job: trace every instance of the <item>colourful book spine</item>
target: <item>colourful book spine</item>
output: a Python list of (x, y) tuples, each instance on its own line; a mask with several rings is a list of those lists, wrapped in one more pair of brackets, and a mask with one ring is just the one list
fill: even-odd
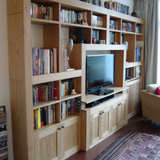
[(41, 128), (41, 118), (40, 109), (37, 109), (38, 122), (38, 128)]

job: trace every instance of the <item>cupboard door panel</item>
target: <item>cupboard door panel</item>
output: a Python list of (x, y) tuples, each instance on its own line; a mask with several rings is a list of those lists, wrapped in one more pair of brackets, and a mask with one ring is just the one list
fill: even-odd
[(60, 143), (60, 138), (61, 134), (59, 130), (56, 129), (58, 128), (53, 128), (51, 129), (50, 129), (46, 131), (39, 133), (35, 135), (35, 159), (38, 160), (48, 160), (57, 159), (59, 154), (58, 146)]
[(74, 117), (76, 118), (70, 121), (65, 122), (62, 126), (61, 133), (61, 145), (62, 149), (61, 151), (62, 155), (64, 152), (64, 158), (67, 158), (78, 151), (79, 149), (80, 151), (80, 120), (78, 116), (76, 117)]

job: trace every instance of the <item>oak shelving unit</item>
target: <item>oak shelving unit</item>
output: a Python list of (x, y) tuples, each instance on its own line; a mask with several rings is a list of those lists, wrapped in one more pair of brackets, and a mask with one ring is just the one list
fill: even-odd
[[(14, 159), (33, 160), (37, 160), (64, 159), (75, 153), (81, 149), (87, 150), (126, 124), (129, 117), (133, 116), (137, 112), (139, 104), (139, 91), (141, 84), (143, 69), (143, 57), (140, 62), (135, 62), (135, 50), (136, 46), (142, 46), (142, 58), (143, 56), (144, 26), (144, 22), (143, 20), (87, 3), (77, 0), (33, 0), (31, 2), (39, 4), (49, 4), (53, 6), (54, 14), (53, 20), (48, 20), (32, 18), (30, 17), (30, 1), (26, 0), (15, 0), (17, 1), (8, 0), (8, 19), (9, 51), (11, 99), (13, 135)], [(93, 50), (102, 51), (108, 53), (115, 54), (116, 60), (115, 80), (114, 91), (115, 98), (106, 102), (98, 107), (91, 109), (85, 107), (86, 104), (95, 100), (99, 97), (91, 96), (88, 101), (89, 96), (85, 94), (85, 57), (88, 51), (95, 51)], [(45, 48), (51, 46), (58, 47), (58, 72), (42, 75), (32, 76), (32, 47)], [(76, 69), (74, 71), (62, 72), (61, 64), (62, 30), (63, 28), (67, 30), (70, 28), (84, 28), (84, 39), (88, 40), (88, 44), (75, 44), (70, 59), (70, 66)], [(58, 81), (59, 91), (58, 100), (39, 103), (33, 106), (32, 87), (35, 85), (57, 81)], [(33, 123), (33, 111), (52, 104), (56, 104), (57, 112), (56, 110), (57, 122), (49, 125), (44, 126), (39, 129), (34, 130)], [(80, 97), (82, 101), (82, 115), (74, 115), (64, 119), (61, 119), (61, 102)], [(82, 12), (83, 11), (87, 12), (87, 17), (88, 25), (85, 25), (61, 22), (60, 17), (60, 13), (61, 9), (65, 9)], [(61, 96), (61, 81), (71, 78), (76, 78), (76, 89), (77, 95)], [(126, 68), (134, 68), (139, 65), (141, 69), (141, 73), (139, 78), (134, 78), (129, 81), (125, 80), (125, 72)], [(97, 135), (90, 135), (86, 128), (88, 124), (91, 126), (91, 129), (96, 130), (93, 125), (89, 123), (90, 117), (93, 121), (93, 123), (104, 122), (99, 124), (99, 138), (96, 138)], [(101, 40), (105, 40), (105, 44), (92, 44), (92, 30), (101, 31)], [(95, 15), (103, 17), (103, 27), (92, 26), (92, 15)], [(122, 22), (128, 22), (133, 24), (134, 28), (133, 32), (126, 31), (122, 31)], [(110, 32), (117, 33), (117, 39), (118, 45), (109, 45)], [(110, 20), (118, 21), (118, 30), (110, 29)], [(122, 42), (122, 33), (124, 36), (124, 41), (128, 41), (129, 47), (126, 55), (126, 49)], [(136, 25), (142, 25), (142, 33), (136, 33)], [(106, 128), (105, 133), (100, 129)], [(86, 125), (81, 129), (81, 124)], [(127, 93), (129, 89), (129, 100)], [(135, 96), (134, 100), (130, 99)], [(87, 139), (91, 137), (94, 139)], [(138, 44), (140, 40), (142, 42)]]

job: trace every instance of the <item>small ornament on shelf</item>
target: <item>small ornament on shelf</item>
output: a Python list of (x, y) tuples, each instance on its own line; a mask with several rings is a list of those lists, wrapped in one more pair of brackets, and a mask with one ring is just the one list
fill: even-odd
[(78, 94), (77, 93), (76, 94), (75, 89), (72, 89), (72, 90), (71, 94), (74, 95)]

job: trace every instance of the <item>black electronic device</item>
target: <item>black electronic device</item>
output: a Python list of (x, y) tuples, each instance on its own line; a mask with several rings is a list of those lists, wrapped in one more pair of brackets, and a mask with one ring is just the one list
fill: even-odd
[(110, 93), (114, 91), (105, 91), (105, 88), (110, 86), (114, 84), (114, 54), (104, 54), (102, 55), (87, 55), (86, 60), (86, 93), (89, 94), (93, 94), (100, 95)]
[(69, 31), (69, 38), (73, 39), (73, 42), (76, 43), (84, 43), (84, 29), (82, 28), (70, 28)]
[(86, 104), (86, 107), (93, 107), (101, 103), (100, 101), (96, 101)]

